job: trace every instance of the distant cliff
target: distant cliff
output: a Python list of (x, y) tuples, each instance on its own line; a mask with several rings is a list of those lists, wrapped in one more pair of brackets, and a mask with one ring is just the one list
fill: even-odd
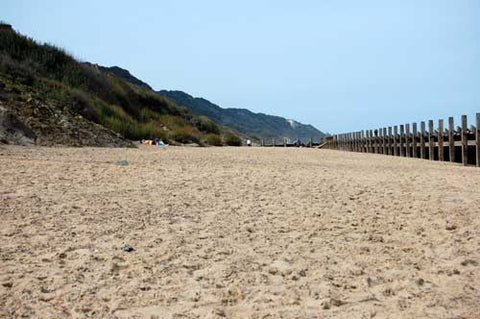
[(316, 142), (325, 136), (325, 134), (311, 125), (306, 125), (293, 120), (271, 115), (260, 113), (254, 113), (246, 109), (234, 108), (223, 108), (203, 98), (199, 98), (193, 97), (186, 93), (181, 91), (171, 91), (163, 90), (158, 93), (174, 101), (179, 104), (188, 108), (193, 112), (197, 114), (206, 116), (220, 124), (230, 128), (242, 135), (257, 140), (263, 139), (269, 142), (273, 137), (279, 141), (285, 137), (293, 141), (297, 139), (305, 141), (311, 138)]

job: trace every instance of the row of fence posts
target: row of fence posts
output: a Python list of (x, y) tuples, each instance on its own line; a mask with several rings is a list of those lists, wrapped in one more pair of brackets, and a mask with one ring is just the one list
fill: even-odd
[[(264, 139), (261, 139), (261, 144), (259, 144), (263, 147), (288, 147), (295, 146), (295, 144), (290, 142), (290, 139), (285, 137), (281, 140), (280, 144), (277, 144), (275, 138), (272, 138), (271, 143), (271, 144), (266, 143)], [(314, 143), (312, 138), (309, 138), (306, 143), (303, 144), (307, 147), (311, 147), (315, 145), (318, 145), (318, 143)]]
[[(450, 117), (448, 123), (448, 129), (444, 130), (444, 121), (439, 119), (437, 130), (434, 130), (434, 123), (432, 119), (428, 123), (428, 132), (426, 129), (424, 120), (420, 124), (420, 131), (418, 131), (417, 123), (401, 125), (391, 127), (340, 134), (332, 136), (327, 140), (326, 148), (348, 151), (372, 153), (434, 160), (456, 162), (456, 158), (459, 157), (458, 161), (465, 165), (469, 165), (469, 145), (475, 148), (475, 157), (471, 156), (471, 163), (480, 168), (480, 113), (476, 113), (476, 127), (467, 128), (467, 116), (462, 114), (461, 121), (461, 126), (455, 130), (454, 121), (453, 117)], [(460, 157), (456, 152), (457, 145), (461, 150)]]

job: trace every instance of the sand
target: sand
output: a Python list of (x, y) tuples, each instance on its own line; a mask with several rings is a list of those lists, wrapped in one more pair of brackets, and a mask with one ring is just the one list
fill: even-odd
[[(68, 148), (42, 148), (3, 146), (0, 150), (0, 258), (0, 317), (75, 318), (474, 318), (480, 318), (480, 169), (452, 164), (377, 155), (313, 149), (230, 148), (142, 147), (138, 149)], [(116, 166), (115, 161), (128, 159), (129, 166)], [(121, 251), (125, 243), (136, 249), (131, 252)]]

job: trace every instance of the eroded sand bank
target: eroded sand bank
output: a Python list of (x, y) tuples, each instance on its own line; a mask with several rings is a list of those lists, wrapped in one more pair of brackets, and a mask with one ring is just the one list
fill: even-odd
[[(0, 147), (0, 258), (0, 317), (26, 317), (218, 318), (480, 318), (480, 169), (435, 162), (378, 155), (307, 149), (229, 148), (168, 148), (142, 147), (136, 150), (81, 148), (27, 148)], [(113, 162), (127, 158), (129, 166), (115, 166)], [(126, 243), (136, 250), (127, 254), (120, 249)]]

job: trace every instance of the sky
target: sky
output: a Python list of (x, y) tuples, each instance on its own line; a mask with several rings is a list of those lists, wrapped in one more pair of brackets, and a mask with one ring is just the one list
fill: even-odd
[(475, 113), (480, 111), (480, 0), (334, 0), (260, 1), (190, 0), (124, 1), (2, 0), (0, 4), (0, 19), (12, 24), (14, 29), (40, 42), (46, 42), (61, 47), (78, 59), (106, 66), (116, 65), (127, 69), (135, 76), (148, 83), (155, 89), (181, 90), (198, 97), (203, 97), (222, 107), (248, 108), (252, 111), (282, 116), (313, 125), (324, 132), (339, 133), (444, 118), (454, 116), (458, 124), (462, 114), (467, 114), (472, 125)]

